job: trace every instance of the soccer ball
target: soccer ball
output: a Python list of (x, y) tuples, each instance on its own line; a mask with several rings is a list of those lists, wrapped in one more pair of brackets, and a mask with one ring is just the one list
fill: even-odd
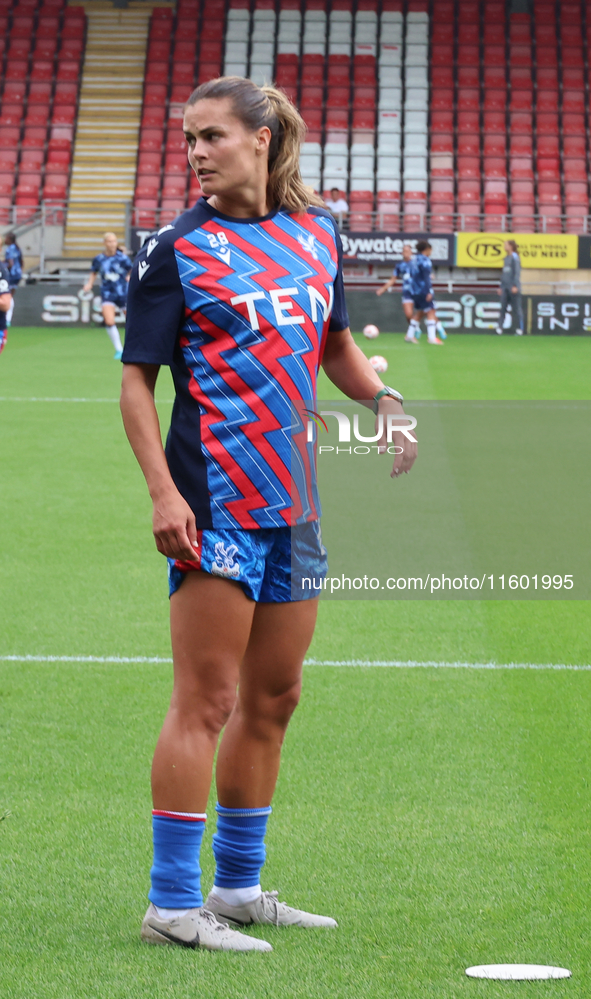
[(363, 331), (363, 335), (368, 339), (376, 339), (379, 335), (379, 328), (375, 325), (369, 324), (364, 327)]
[(388, 363), (386, 359), (382, 356), (378, 355), (374, 355), (369, 359), (370, 363), (374, 369), (378, 373), (385, 373), (388, 368)]

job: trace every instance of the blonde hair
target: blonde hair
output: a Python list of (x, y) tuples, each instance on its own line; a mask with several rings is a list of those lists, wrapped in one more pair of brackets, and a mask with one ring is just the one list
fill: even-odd
[(267, 198), (269, 205), (280, 207), (292, 212), (303, 213), (312, 205), (324, 206), (323, 200), (302, 181), (299, 164), (300, 148), (306, 134), (306, 126), (299, 113), (283, 91), (273, 85), (259, 87), (252, 81), (243, 77), (230, 76), (219, 78), (200, 85), (191, 95), (185, 106), (194, 106), (199, 100), (230, 98), (233, 113), (249, 131), (255, 131), (262, 127), (267, 127), (271, 130), (268, 164)]

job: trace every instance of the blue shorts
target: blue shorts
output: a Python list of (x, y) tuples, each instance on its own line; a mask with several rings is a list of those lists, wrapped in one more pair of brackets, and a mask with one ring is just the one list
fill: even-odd
[(206, 529), (198, 531), (199, 556), (195, 561), (185, 562), (168, 559), (170, 597), (178, 590), (188, 571), (201, 571), (240, 583), (247, 597), (260, 603), (277, 603), (297, 601), (317, 597), (328, 570), (326, 551), (322, 543), (319, 521), (314, 521), (302, 525), (260, 529)]
[(414, 305), (414, 300), (412, 296), (406, 295), (403, 294), (402, 299), (402, 303), (405, 304), (410, 304)]
[(434, 308), (433, 301), (431, 298), (428, 302), (425, 295), (417, 295), (413, 296), (413, 300), (414, 306), (417, 311), (422, 311), (424, 312), (429, 311)]
[(127, 301), (127, 296), (113, 293), (108, 290), (101, 291), (101, 300), (102, 304), (112, 304), (122, 310), (126, 309)]
[(7, 338), (7, 329), (0, 329), (0, 352), (1, 354), (6, 344)]

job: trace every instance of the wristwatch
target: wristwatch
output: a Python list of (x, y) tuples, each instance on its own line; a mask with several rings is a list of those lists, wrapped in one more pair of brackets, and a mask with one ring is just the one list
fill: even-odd
[(385, 386), (380, 390), (378, 391), (374, 397), (374, 412), (377, 416), (379, 402), (382, 397), (387, 396), (391, 397), (397, 400), (402, 404), (404, 400), (402, 394), (395, 389), (389, 386)]

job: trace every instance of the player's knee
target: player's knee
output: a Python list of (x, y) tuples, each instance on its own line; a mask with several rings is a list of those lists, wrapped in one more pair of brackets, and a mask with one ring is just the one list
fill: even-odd
[(243, 708), (249, 719), (251, 725), (264, 729), (270, 726), (274, 729), (285, 729), (299, 703), (301, 692), (301, 680), (279, 692), (271, 694), (266, 693), (250, 698)]
[(192, 694), (186, 694), (177, 698), (175, 706), (181, 725), (189, 729), (198, 729), (217, 737), (227, 722), (235, 704), (236, 698), (236, 691), (234, 687), (229, 686), (208, 692), (205, 697), (202, 691), (196, 691)]

